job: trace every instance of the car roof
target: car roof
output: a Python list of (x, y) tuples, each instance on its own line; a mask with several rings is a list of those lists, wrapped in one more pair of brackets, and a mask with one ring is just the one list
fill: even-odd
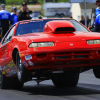
[(58, 20), (56, 19), (61, 20), (59, 19), (63, 20), (66, 19), (64, 20), (68, 19), (66, 20), (74, 20), (76, 19), (66, 18), (48, 18), (46, 19), (34, 19), (28, 20), (18, 21), (21, 22), (28, 21), (41, 20), (53, 20), (55, 19)]

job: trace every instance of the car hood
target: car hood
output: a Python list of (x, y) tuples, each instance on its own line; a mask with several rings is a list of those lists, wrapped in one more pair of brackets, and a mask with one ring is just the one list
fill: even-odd
[(96, 39), (100, 39), (100, 33), (92, 32), (82, 32), (76, 31), (78, 32), (70, 33), (62, 33), (56, 34), (43, 32), (39, 33), (31, 33), (23, 35), (21, 35), (18, 37), (28, 38), (28, 39), (33, 41), (34, 42), (41, 42), (46, 41), (44, 42), (50, 41), (57, 42), (55, 41), (60, 42), (73, 42), (77, 41), (75, 42), (82, 41), (91, 40)]

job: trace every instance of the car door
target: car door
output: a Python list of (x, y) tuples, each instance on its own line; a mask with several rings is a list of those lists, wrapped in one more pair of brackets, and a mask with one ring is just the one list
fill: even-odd
[(11, 28), (8, 32), (4, 38), (1, 43), (0, 50), (1, 54), (0, 55), (0, 66), (2, 67), (8, 65), (8, 67), (11, 62), (12, 62), (12, 58), (10, 48), (10, 42), (12, 38), (13, 32), (15, 28), (15, 26), (11, 27)]

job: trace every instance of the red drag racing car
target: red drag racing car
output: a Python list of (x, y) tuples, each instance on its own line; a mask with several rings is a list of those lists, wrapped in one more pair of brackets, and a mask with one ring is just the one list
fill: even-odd
[(78, 82), (79, 77), (79, 73), (86, 71), (90, 69), (93, 69), (94, 75), (98, 78), (100, 78), (100, 66), (99, 68), (100, 62), (100, 33), (93, 33), (91, 32), (85, 27), (77, 21), (72, 19), (62, 19), (59, 18), (55, 19), (47, 19), (31, 20), (27, 20), (19, 22), (12, 26), (8, 31), (2, 40), (0, 44), (0, 61), (1, 89), (8, 88), (19, 88), (23, 87), (24, 82), (26, 82), (33, 79), (39, 83), (41, 81), (50, 79), (53, 81), (54, 85), (59, 87), (64, 86), (76, 86)]

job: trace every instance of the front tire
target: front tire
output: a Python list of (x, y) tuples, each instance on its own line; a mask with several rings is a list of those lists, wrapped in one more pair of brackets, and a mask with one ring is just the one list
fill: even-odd
[(77, 85), (79, 77), (79, 73), (71, 74), (62, 73), (58, 74), (54, 74), (52, 78), (52, 82), (53, 82), (55, 86), (60, 87), (75, 87)]
[(25, 83), (23, 82), (27, 82), (29, 79), (29, 73), (27, 69), (23, 64), (21, 60), (18, 52), (17, 51), (17, 56), (16, 57), (18, 58), (16, 58), (17, 72), (17, 76), (19, 81)]

